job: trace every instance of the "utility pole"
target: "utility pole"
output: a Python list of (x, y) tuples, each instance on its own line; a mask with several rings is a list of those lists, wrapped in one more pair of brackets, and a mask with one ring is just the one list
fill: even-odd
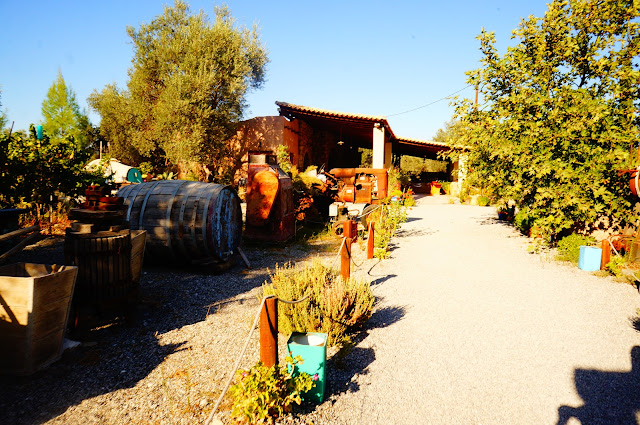
[(478, 100), (478, 97), (479, 89), (478, 85), (476, 83), (475, 94), (475, 107), (477, 111)]

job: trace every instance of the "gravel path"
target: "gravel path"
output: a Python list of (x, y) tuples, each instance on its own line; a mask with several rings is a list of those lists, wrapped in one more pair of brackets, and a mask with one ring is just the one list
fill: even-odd
[[(328, 399), (319, 406), (304, 406), (302, 414), (281, 419), (282, 424), (572, 424), (638, 424), (640, 404), (640, 361), (638, 323), (633, 321), (640, 298), (634, 287), (526, 252), (527, 239), (497, 220), (493, 208), (449, 205), (446, 197), (422, 197), (397, 236), (391, 260), (364, 262), (358, 271), (371, 280), (378, 302), (373, 317), (352, 347), (331, 355), (327, 363)], [(0, 377), (0, 424), (187, 424), (202, 423), (216, 399), (254, 315), (260, 286), (267, 275), (266, 267), (292, 259), (303, 260), (320, 252), (315, 246), (303, 251), (297, 247), (265, 251), (246, 249), (255, 269), (247, 272), (239, 266), (217, 277), (196, 272), (148, 269), (142, 279), (143, 302), (140, 322), (130, 327), (119, 326), (102, 329), (45, 371), (28, 378)], [(253, 364), (257, 350), (256, 336), (243, 365)], [(334, 258), (330, 248), (323, 255), (328, 262)]]
[[(426, 197), (411, 211), (409, 222), (404, 224), (391, 259), (374, 268), (372, 273), (381, 277), (374, 291), (381, 300), (377, 310), (385, 312), (356, 346), (359, 353), (370, 353), (370, 362), (352, 379), (352, 388), (335, 399), (323, 422), (334, 424), (531, 424), (580, 423), (573, 416), (580, 418), (582, 424), (638, 424), (640, 408), (640, 334), (634, 321), (640, 298), (635, 288), (526, 251), (527, 240), (510, 227), (496, 220), (493, 208), (450, 205), (445, 197)], [(631, 350), (636, 360), (632, 371)]]

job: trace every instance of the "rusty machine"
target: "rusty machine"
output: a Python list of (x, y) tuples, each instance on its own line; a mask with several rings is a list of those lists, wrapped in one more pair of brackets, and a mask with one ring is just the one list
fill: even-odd
[[(327, 177), (335, 179), (337, 183), (337, 194), (335, 198), (335, 202), (329, 206), (329, 216), (332, 221), (339, 223), (347, 219), (353, 219), (369, 211), (374, 208), (373, 206), (380, 203), (388, 195), (388, 169), (360, 168), (335, 168), (326, 173)], [(366, 219), (363, 222), (366, 228)]]
[(246, 200), (247, 205), (245, 235), (249, 240), (255, 240), (271, 242), (285, 242), (295, 235), (295, 211), (293, 199), (293, 188), (292, 179), (277, 166), (276, 157), (269, 152), (249, 152), (249, 159), (247, 185)]

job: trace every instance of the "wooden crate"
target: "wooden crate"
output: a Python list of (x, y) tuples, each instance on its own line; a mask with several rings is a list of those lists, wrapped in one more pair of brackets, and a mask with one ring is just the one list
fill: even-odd
[(66, 327), (77, 274), (77, 267), (69, 266), (55, 266), (27, 263), (17, 263), (0, 267), (0, 340), (2, 348), (0, 352), (0, 373), (19, 375), (28, 375), (50, 364), (60, 358), (62, 353), (63, 339)]

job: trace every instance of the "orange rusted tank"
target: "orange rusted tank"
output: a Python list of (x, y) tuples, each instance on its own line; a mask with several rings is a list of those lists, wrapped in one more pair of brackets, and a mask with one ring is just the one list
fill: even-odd
[(249, 239), (272, 242), (285, 242), (294, 236), (295, 230), (295, 210), (293, 202), (293, 186), (291, 178), (278, 167), (273, 156), (265, 152), (255, 152), (249, 154), (249, 164), (246, 199), (247, 205), (245, 234)]

